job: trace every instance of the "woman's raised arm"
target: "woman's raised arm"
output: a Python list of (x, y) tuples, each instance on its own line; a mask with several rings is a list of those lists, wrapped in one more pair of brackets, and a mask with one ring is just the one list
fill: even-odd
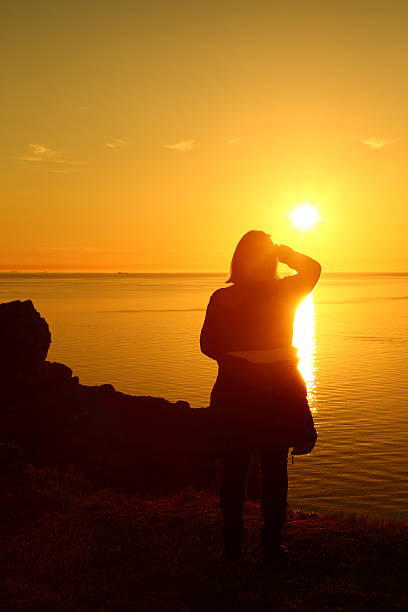
[(276, 248), (277, 259), (291, 268), (296, 270), (298, 274), (290, 278), (290, 282), (297, 286), (300, 292), (306, 294), (310, 292), (314, 287), (319, 279), (321, 272), (321, 265), (315, 260), (305, 255), (295, 251), (289, 247), (284, 245), (278, 245)]

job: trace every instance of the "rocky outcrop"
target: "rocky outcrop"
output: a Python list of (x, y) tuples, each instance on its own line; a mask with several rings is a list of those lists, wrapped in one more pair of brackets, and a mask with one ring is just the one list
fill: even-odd
[(52, 337), (47, 323), (35, 309), (31, 301), (26, 301), (17, 301), (0, 304), (0, 384), (16, 381), (36, 372), (43, 364), (47, 356)]
[(66, 467), (70, 465), (78, 466), (98, 484), (140, 492), (163, 493), (180, 490), (184, 486), (206, 486), (213, 464), (209, 443), (208, 409), (191, 409), (187, 402), (172, 403), (162, 398), (130, 396), (116, 391), (112, 385), (90, 386), (81, 385), (71, 369), (63, 364), (46, 361), (51, 336), (47, 323), (35, 309), (31, 301), (0, 304), (0, 443), (17, 445), (26, 463)]

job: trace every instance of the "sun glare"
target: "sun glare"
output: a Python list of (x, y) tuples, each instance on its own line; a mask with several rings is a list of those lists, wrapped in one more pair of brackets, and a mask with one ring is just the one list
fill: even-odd
[(316, 410), (316, 343), (314, 303), (313, 294), (309, 294), (301, 303), (296, 312), (293, 330), (293, 344), (298, 350), (299, 363), (298, 368), (306, 384), (309, 402), (312, 412)]
[(294, 226), (302, 230), (307, 230), (313, 228), (317, 223), (320, 219), (316, 207), (313, 206), (307, 203), (305, 203), (295, 207), (291, 212), (290, 217)]

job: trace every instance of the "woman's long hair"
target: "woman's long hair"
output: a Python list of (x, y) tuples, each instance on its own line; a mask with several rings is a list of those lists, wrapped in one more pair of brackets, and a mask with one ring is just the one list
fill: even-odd
[(267, 282), (277, 277), (277, 265), (276, 248), (269, 235), (262, 231), (252, 230), (242, 236), (238, 243), (232, 258), (229, 278), (225, 283)]

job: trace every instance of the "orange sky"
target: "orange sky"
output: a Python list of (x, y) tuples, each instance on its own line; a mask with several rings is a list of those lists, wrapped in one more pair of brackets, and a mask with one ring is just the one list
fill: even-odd
[[(325, 271), (408, 271), (407, 227), (408, 53), (408, 3), (401, 1), (286, 2), (209, 2), (62, 1), (6, 2), (1, 25), (2, 115), (0, 269), (157, 271), (162, 270), (226, 271), (235, 243), (249, 228), (269, 231), (275, 241), (302, 250), (321, 261)], [(292, 227), (287, 213), (304, 200), (318, 207), (321, 222), (307, 233)]]

